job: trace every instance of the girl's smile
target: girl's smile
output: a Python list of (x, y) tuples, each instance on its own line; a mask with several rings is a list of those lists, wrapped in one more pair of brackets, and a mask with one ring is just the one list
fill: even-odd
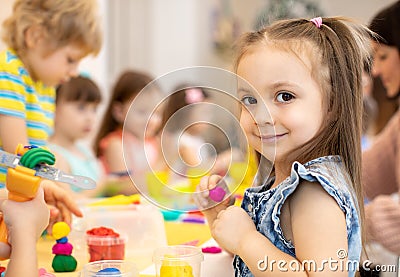
[(322, 100), (323, 96), (320, 87), (311, 74), (311, 61), (304, 56), (297, 56), (289, 52), (270, 46), (255, 47), (242, 58), (238, 66), (237, 74), (250, 83), (254, 89), (239, 86), (239, 98), (242, 103), (241, 123), (247, 135), (249, 142), (255, 150), (262, 154), (268, 159), (277, 162), (281, 161), (289, 153), (294, 151), (309, 141), (317, 134), (321, 127), (325, 113)]
[(262, 142), (263, 143), (275, 143), (280, 140), (284, 138), (287, 134), (288, 133), (283, 133), (285, 134), (280, 134), (264, 135), (259, 135), (260, 139)]

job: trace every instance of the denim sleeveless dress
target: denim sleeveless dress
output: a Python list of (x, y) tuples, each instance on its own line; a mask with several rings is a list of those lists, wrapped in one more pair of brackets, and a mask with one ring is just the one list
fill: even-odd
[[(347, 231), (348, 245), (348, 261), (359, 262), (362, 247), (361, 240), (361, 232), (357, 201), (354, 193), (349, 183), (346, 171), (339, 156), (327, 156), (312, 160), (303, 165), (298, 162), (293, 163), (290, 176), (277, 186), (271, 189), (270, 188), (274, 181), (274, 178), (270, 178), (265, 181), (262, 186), (248, 188), (245, 192), (242, 203), (242, 207), (248, 214), (254, 222), (258, 231), (268, 238), (278, 249), (296, 258), (294, 245), (289, 240), (285, 239), (280, 223), (280, 217), (281, 209), (286, 199), (294, 192), (301, 181), (318, 182), (335, 200), (345, 215)], [(233, 263), (235, 270), (235, 276), (253, 276), (249, 269), (239, 256), (235, 256)], [(350, 265), (348, 276), (354, 276), (356, 266)], [(333, 257), (331, 258), (340, 261), (340, 257)]]

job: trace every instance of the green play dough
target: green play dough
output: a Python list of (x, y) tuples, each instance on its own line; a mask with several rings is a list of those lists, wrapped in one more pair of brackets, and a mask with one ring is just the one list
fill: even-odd
[(77, 267), (77, 263), (76, 259), (72, 256), (61, 255), (57, 255), (53, 258), (52, 267), (55, 272), (70, 272), (75, 271), (76, 267)]

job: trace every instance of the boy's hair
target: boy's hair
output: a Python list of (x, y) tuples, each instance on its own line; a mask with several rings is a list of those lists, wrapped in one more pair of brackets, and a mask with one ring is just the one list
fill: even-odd
[(112, 116), (112, 111), (114, 103), (118, 102), (123, 103), (137, 96), (142, 89), (152, 82), (152, 78), (144, 72), (134, 71), (126, 71), (121, 74), (116, 83), (113, 89), (112, 94), (97, 135), (94, 144), (95, 152), (97, 156), (100, 156), (99, 144), (102, 138), (121, 127), (119, 122)]
[(240, 40), (237, 46), (237, 58), (235, 64), (236, 71), (241, 59), (255, 47), (267, 46), (290, 52), (301, 59), (307, 57), (311, 62), (311, 74), (320, 86), (323, 96), (323, 103), (325, 110), (323, 125), (317, 135), (311, 140), (292, 153), (287, 158), (288, 162), (298, 161), (304, 163), (321, 156), (336, 155), (340, 156), (349, 175), (353, 188), (356, 193), (360, 208), (360, 216), (363, 216), (361, 184), (361, 150), (362, 90), (362, 73), (364, 62), (369, 59), (369, 42), (370, 32), (367, 28), (348, 19), (340, 17), (322, 18), (323, 25), (319, 28), (309, 20), (303, 19), (286, 20), (278, 21), (259, 31), (245, 34)]
[(26, 50), (25, 32), (29, 27), (37, 25), (43, 28), (45, 37), (49, 43), (50, 50), (54, 50), (71, 43), (75, 43), (84, 48), (89, 53), (97, 54), (100, 50), (102, 42), (102, 37), (99, 23), (99, 19), (96, 14), (97, 13), (96, 0), (16, 0), (13, 7), (13, 13), (3, 24), (3, 39), (9, 47), (20, 53)]
[(68, 82), (64, 83), (57, 87), (56, 92), (56, 103), (58, 104), (60, 101), (73, 102), (95, 103), (97, 104), (101, 102), (102, 98), (100, 90), (98, 86), (90, 79), (82, 76), (71, 78)]

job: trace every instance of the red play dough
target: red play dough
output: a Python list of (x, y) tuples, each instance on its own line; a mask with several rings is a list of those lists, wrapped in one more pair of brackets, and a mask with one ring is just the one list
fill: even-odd
[(109, 228), (103, 227), (98, 227), (87, 231), (87, 241), (88, 249), (90, 257), (90, 262), (101, 260), (123, 260), (125, 252), (125, 239), (120, 237), (120, 235), (113, 230)]

